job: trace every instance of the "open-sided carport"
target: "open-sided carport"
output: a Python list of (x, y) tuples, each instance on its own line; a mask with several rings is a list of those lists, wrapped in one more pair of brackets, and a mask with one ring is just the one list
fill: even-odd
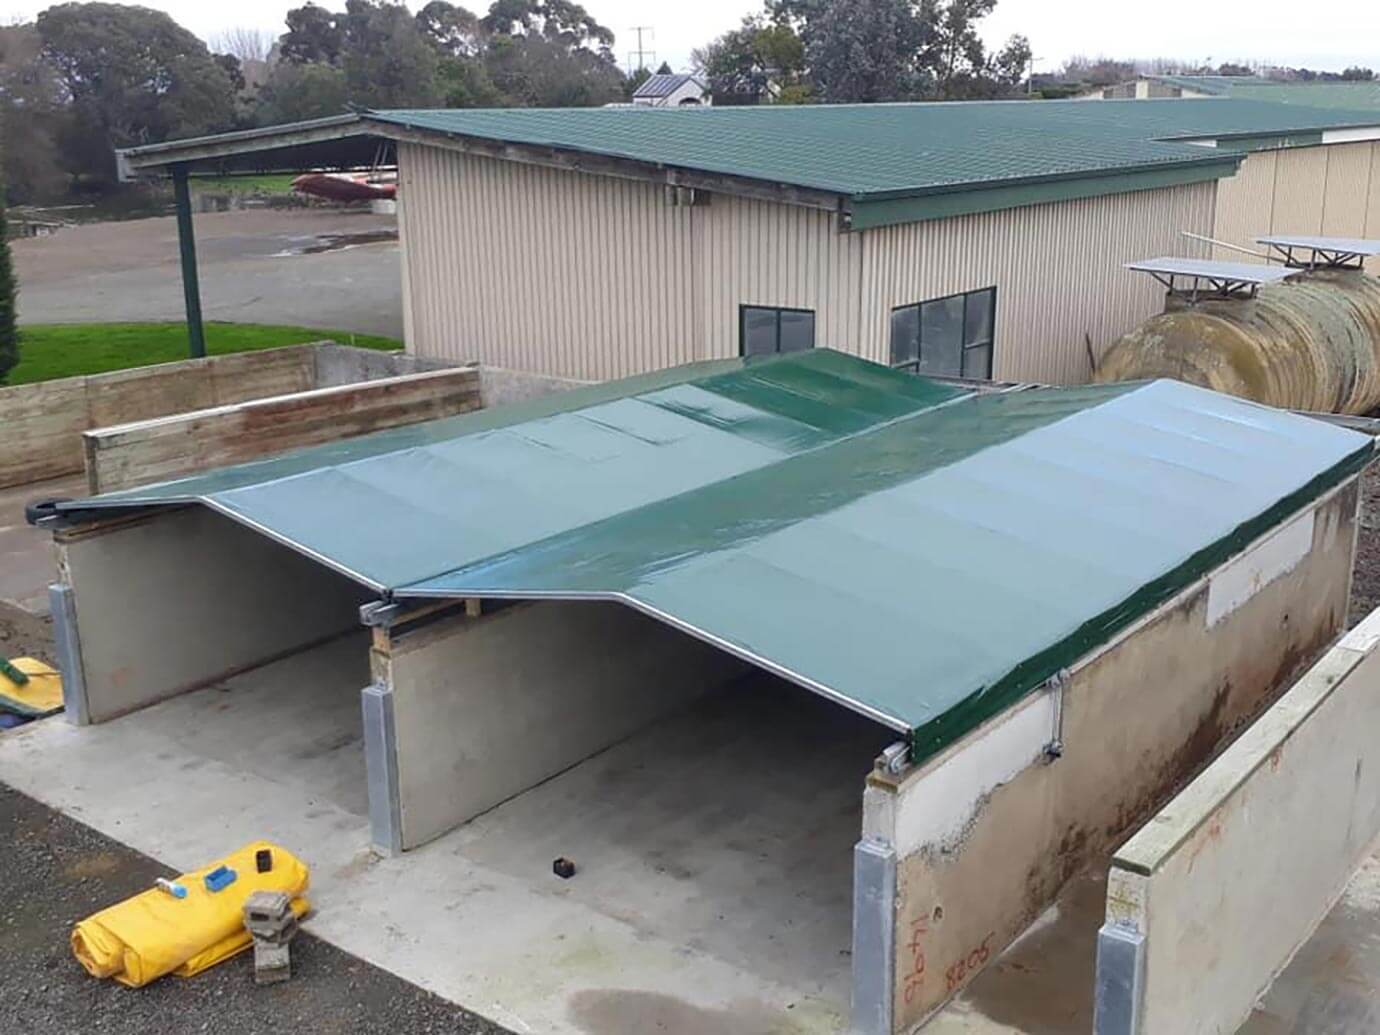
[[(1031, 919), (1065, 880), (1210, 752), (1339, 628), (1344, 614), (1359, 472), (1372, 448), (1363, 436), (1172, 382), (973, 394), (823, 350), (762, 360), (697, 365), (65, 505), (59, 538), (65, 582), (55, 590), (71, 715), (94, 722), (334, 640), (362, 617), (372, 627), (371, 680), (363, 695), (369, 818), (376, 845), (407, 850), (524, 793), (673, 714), (710, 706), (750, 715), (780, 779), (803, 789), (797, 814), (810, 822), (815, 773), (831, 772), (829, 727), (865, 777), (851, 915), (854, 1023), (865, 1031), (902, 1030), (955, 991)], [(731, 730), (733, 722), (700, 725), (701, 786), (681, 790), (683, 811), (731, 794), (742, 755), (717, 757), (709, 730)], [(792, 743), (804, 701), (744, 676), (761, 669), (861, 715), (867, 723), (823, 716)], [(653, 736), (630, 773), (656, 798), (658, 739)], [(597, 814), (603, 789), (592, 779), (558, 811)], [(1012, 793), (1033, 794), (1004, 821), (1006, 840), (983, 825)], [(755, 915), (751, 929), (792, 919)], [(869, 776), (871, 756), (896, 740)]]

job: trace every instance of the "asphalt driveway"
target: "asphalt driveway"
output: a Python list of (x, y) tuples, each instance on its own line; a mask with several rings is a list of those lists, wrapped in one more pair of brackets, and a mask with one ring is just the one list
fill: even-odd
[[(399, 250), (395, 218), (352, 209), (253, 209), (195, 216), (203, 311), (205, 319), (318, 327), (403, 338)], [(183, 320), (184, 313), (176, 227), (173, 216), (65, 227), (51, 236), (15, 241), (12, 249), (20, 284), (19, 311), (21, 323)]]

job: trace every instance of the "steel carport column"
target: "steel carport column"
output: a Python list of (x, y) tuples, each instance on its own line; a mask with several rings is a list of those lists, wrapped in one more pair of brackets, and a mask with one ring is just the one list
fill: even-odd
[(188, 179), (188, 169), (186, 163), (178, 163), (171, 166), (174, 189), (181, 269), (189, 344), (189, 353), (192, 358), (203, 358), (206, 353), (201, 308), (197, 264)]

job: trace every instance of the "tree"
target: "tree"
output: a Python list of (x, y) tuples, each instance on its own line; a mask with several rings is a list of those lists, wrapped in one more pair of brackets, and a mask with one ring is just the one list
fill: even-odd
[(657, 69), (655, 74), (662, 75), (668, 75), (673, 74), (673, 70), (667, 61), (663, 61)]
[(1061, 72), (1063, 80), (1085, 84), (1090, 87), (1104, 87), (1130, 81), (1136, 77), (1137, 69), (1134, 62), (1113, 59), (1105, 56), (1092, 58), (1085, 56), (1075, 56), (1066, 61)]
[(1341, 78), (1346, 81), (1372, 81), (1376, 78), (1373, 70), (1366, 67), (1352, 66), (1345, 69), (1341, 74)]
[(340, 65), (344, 72), (351, 102), (372, 107), (394, 108), (434, 106), (439, 100), (439, 90), (436, 83), (437, 53), (405, 5), (384, 0), (347, 0), (345, 13), (335, 21), (341, 32)]
[(34, 202), (56, 196), (66, 187), (67, 179), (59, 159), (58, 138), (68, 118), (61, 86), (53, 69), (42, 57), (42, 42), (32, 25), (0, 26), (0, 121), (4, 126), (5, 138), (0, 143), (0, 181), (7, 184), (10, 201)]
[(622, 100), (624, 79), (612, 52), (614, 33), (596, 21), (583, 7), (568, 0), (496, 0), (480, 24), (488, 39), (485, 61), (492, 83), (515, 105), (547, 107), (590, 106)]
[(280, 58), (285, 62), (301, 64), (317, 63), (336, 64), (339, 60), (343, 42), (343, 32), (337, 24), (336, 15), (313, 3), (308, 3), (302, 7), (289, 10), (285, 17), (287, 32), (280, 37), (278, 47)]
[(258, 92), (256, 119), (263, 124), (294, 122), (340, 114), (347, 110), (349, 94), (344, 72), (335, 66), (318, 62), (301, 64), (281, 61), (274, 65), (267, 79)]
[(808, 93), (808, 88), (801, 86), (805, 60), (804, 44), (791, 25), (784, 22), (768, 22), (762, 15), (743, 18), (742, 24), (692, 52), (692, 64), (695, 70), (707, 79), (715, 104), (754, 104), (766, 99), (779, 99), (788, 91)]
[[(17, 324), (17, 286), (14, 274), (7, 227), (7, 204), (4, 181), (0, 178), (0, 384), (3, 384), (10, 370), (19, 362), (19, 334)], [(7, 125), (0, 116), (0, 147), (5, 147), (7, 141), (4, 135)]]
[(35, 23), (46, 61), (53, 66), (73, 117), (58, 141), (69, 169), (102, 184), (114, 181), (113, 149), (228, 129), (234, 123), (234, 90), (225, 70), (214, 60), (204, 43), (163, 13), (144, 8), (107, 3), (65, 3), (40, 12)]
[(218, 52), (235, 56), (243, 66), (253, 62), (267, 62), (275, 42), (270, 32), (248, 27), (235, 27), (220, 32), (210, 41)]
[(907, 99), (924, 92), (926, 71), (919, 58), (934, 45), (933, 27), (916, 18), (909, 0), (835, 0), (811, 15), (804, 38), (806, 58), (815, 87), (830, 102), (871, 102)]
[(484, 34), (478, 17), (467, 9), (442, 0), (430, 0), (415, 16), (417, 26), (443, 55), (456, 58), (472, 58), (481, 54), (484, 44)]

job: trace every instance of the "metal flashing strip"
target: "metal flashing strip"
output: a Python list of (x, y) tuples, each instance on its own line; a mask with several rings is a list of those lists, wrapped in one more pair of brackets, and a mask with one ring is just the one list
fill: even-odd
[(852, 986), (851, 999), (852, 1031), (858, 1035), (893, 1035), (896, 955), (897, 854), (891, 845), (872, 839), (864, 839), (855, 844), (852, 922)]
[(361, 693), (362, 705), (369, 821), (371, 842), (380, 854), (392, 856), (402, 852), (401, 815), (396, 733), (392, 689), (376, 683), (365, 687)]
[(91, 720), (85, 682), (74, 595), (71, 587), (60, 583), (49, 585), (50, 608), (52, 617), (57, 665), (62, 677), (62, 693), (65, 718), (69, 723), (80, 726), (89, 725)]
[(1097, 941), (1093, 1035), (1139, 1035), (1141, 1004), (1144, 983), (1146, 948), (1145, 934), (1108, 921), (1099, 931)]

